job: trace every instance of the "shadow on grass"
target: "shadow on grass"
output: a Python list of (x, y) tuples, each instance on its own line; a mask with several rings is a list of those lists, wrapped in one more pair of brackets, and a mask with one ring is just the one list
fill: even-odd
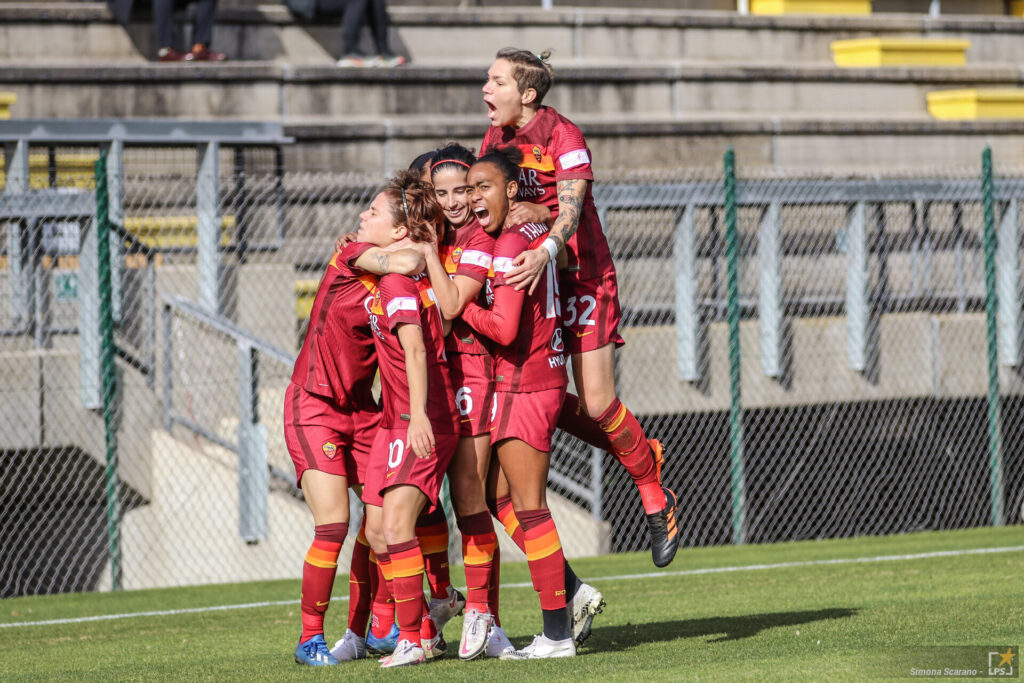
[(822, 610), (756, 614), (751, 615), (657, 622), (616, 626), (595, 626), (591, 636), (585, 644), (585, 648), (600, 651), (615, 651), (628, 649), (640, 643), (675, 640), (679, 638), (713, 637), (706, 642), (719, 642), (736, 640), (753, 636), (767, 629), (783, 626), (793, 626), (818, 621), (852, 617), (858, 612), (854, 608), (833, 608)]

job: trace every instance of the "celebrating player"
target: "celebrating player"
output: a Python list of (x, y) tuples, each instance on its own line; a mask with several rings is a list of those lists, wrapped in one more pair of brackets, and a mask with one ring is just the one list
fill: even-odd
[[(413, 277), (389, 274), (382, 277), (370, 309), (370, 324), (379, 357), (383, 412), (380, 426), (370, 452), (363, 497), (367, 507), (367, 529), (382, 528), (387, 548), (374, 551), (388, 553), (400, 638), (393, 654), (381, 661), (384, 668), (417, 664), (444, 653), (444, 641), (431, 622), (423, 592), (424, 560), (414, 527), (421, 510), (438, 506), (441, 481), (456, 447), (458, 426), (452, 389), (445, 360), (442, 323), (426, 274)], [(407, 171), (400, 175), (374, 199), (369, 210), (362, 214), (357, 239), (385, 248), (407, 237), (415, 242), (435, 242), (443, 217), (431, 186), (419, 180), (417, 173)]]
[(328, 651), (323, 634), (324, 615), (329, 605), (340, 550), (348, 530), (349, 515), (348, 486), (361, 490), (372, 440), (380, 419), (379, 407), (370, 392), (377, 366), (377, 354), (373, 348), (367, 307), (377, 279), (372, 274), (397, 273), (408, 275), (422, 270), (423, 264), (420, 254), (412, 250), (388, 251), (369, 244), (350, 244), (333, 256), (320, 282), (311, 311), (308, 330), (293, 370), (284, 405), (284, 424), (286, 444), (295, 467), (297, 480), (314, 518), (315, 534), (303, 567), (301, 611), (302, 631), (295, 654), (296, 662), (313, 666), (336, 665), (339, 659), (364, 658), (368, 600), (356, 597), (350, 606), (349, 629), (332, 654)]
[(483, 95), (491, 125), (480, 148), (485, 152), (496, 145), (515, 145), (523, 154), (519, 176), (519, 204), (512, 213), (514, 221), (542, 221), (555, 216), (549, 235), (542, 243), (517, 255), (505, 281), (519, 289), (536, 289), (560, 251), (566, 251), (568, 270), (561, 278), (566, 334), (565, 346), (571, 356), (574, 381), (579, 394), (578, 405), (570, 398), (563, 407), (559, 426), (576, 435), (593, 435), (595, 421), (607, 439), (609, 450), (630, 473), (640, 493), (650, 534), (653, 562), (661, 568), (672, 562), (679, 544), (676, 494), (660, 484), (661, 445), (656, 441), (648, 442), (637, 419), (617, 398), (614, 379), (614, 349), (624, 343), (617, 330), (620, 316), (615, 269), (593, 200), (590, 151), (580, 130), (554, 109), (541, 104), (552, 83), (552, 71), (547, 61), (548, 54), (537, 55), (525, 50), (506, 48), (499, 51), (487, 74)]

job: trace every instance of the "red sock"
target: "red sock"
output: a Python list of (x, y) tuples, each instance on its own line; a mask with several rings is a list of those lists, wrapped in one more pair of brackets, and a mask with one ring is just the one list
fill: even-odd
[(491, 581), (488, 592), (488, 606), (491, 612), (495, 625), (501, 626), (499, 614), (500, 580), (500, 546), (495, 542), (492, 564)]
[(388, 552), (390, 559), (397, 620), (399, 627), (399, 640), (408, 640), (417, 645), (421, 644), (420, 635), (423, 613), (423, 585), (424, 563), (418, 540), (414, 539), (398, 544), (388, 544)]
[(372, 604), (371, 633), (378, 638), (386, 638), (395, 622), (395, 607), (392, 588), (392, 577), (389, 554), (385, 553), (376, 556), (377, 568), (377, 587)]
[(525, 539), (523, 530), (513, 508), (510, 496), (505, 496), (494, 501), (494, 509), (492, 512), (504, 526), (507, 533), (519, 549), (525, 553)]
[(567, 603), (565, 584), (565, 561), (557, 530), (549, 510), (545, 509), (518, 511), (517, 516), (524, 530), (527, 558), (533, 585), (539, 596), (542, 610), (550, 610), (563, 609)]
[(422, 615), (420, 625), (420, 636), (421, 640), (425, 641), (433, 639), (437, 634), (437, 629), (430, 615), (430, 608), (425, 595), (421, 589), (420, 593), (422, 598)]
[(449, 529), (446, 516), (442, 507), (439, 504), (433, 512), (421, 514), (416, 523), (416, 534), (423, 555), (425, 572), (430, 589), (432, 598), (447, 599), (450, 582), (448, 549), (449, 539)]
[(607, 435), (600, 425), (584, 412), (576, 395), (568, 393), (564, 400), (558, 420), (557, 427), (588, 444), (608, 452), (612, 452), (612, 445)]
[(646, 513), (650, 514), (663, 509), (667, 503), (658, 478), (654, 454), (647, 441), (641, 426), (632, 413), (616, 398), (596, 421), (607, 435), (612, 447), (612, 453), (631, 475), (639, 490), (644, 508)]
[(322, 635), (324, 616), (329, 605), (337, 568), (337, 560), (348, 529), (348, 523), (337, 523), (316, 526), (314, 539), (305, 558), (301, 588), (301, 610), (302, 632), (300, 642), (305, 642), (317, 634)]
[(376, 569), (370, 565), (369, 558), (370, 550), (369, 543), (365, 536), (365, 516), (353, 547), (350, 569), (349, 586), (349, 607), (348, 628), (361, 637), (365, 637), (370, 612), (371, 596), (371, 570), (375, 573)]
[(488, 596), (493, 568), (493, 560), (497, 539), (490, 513), (485, 511), (456, 520), (462, 535), (462, 544), (466, 578), (467, 592), (466, 609), (474, 609), (480, 612), (488, 612)]

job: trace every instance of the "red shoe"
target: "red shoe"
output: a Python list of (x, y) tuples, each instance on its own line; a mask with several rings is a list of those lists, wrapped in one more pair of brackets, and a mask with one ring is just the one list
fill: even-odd
[(207, 46), (200, 44), (195, 44), (190, 53), (192, 60), (199, 61), (225, 61), (227, 57), (226, 53), (211, 51)]
[(159, 48), (158, 55), (158, 61), (163, 62), (191, 61), (193, 58), (192, 53), (178, 51), (174, 48), (170, 47)]

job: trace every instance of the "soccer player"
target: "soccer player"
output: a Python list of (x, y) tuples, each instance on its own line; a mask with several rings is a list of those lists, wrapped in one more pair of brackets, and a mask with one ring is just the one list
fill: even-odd
[(352, 244), (334, 254), (319, 284), (311, 312), (308, 330), (294, 367), (284, 406), (285, 442), (295, 467), (297, 482), (314, 517), (315, 533), (303, 567), (301, 611), (302, 631), (294, 657), (297, 663), (318, 666), (338, 664), (338, 659), (365, 658), (366, 610), (368, 600), (356, 600), (364, 610), (350, 610), (350, 622), (344, 640), (333, 654), (328, 651), (323, 634), (324, 615), (328, 607), (337, 568), (337, 559), (348, 530), (349, 513), (348, 486), (361, 491), (371, 443), (381, 417), (379, 408), (370, 391), (377, 368), (377, 355), (372, 344), (368, 308), (376, 281), (374, 274), (394, 273), (411, 274), (423, 269), (421, 254), (409, 249), (388, 251), (369, 244)]
[[(452, 389), (444, 354), (442, 321), (426, 274), (411, 277), (390, 274), (382, 277), (370, 308), (370, 325), (379, 359), (383, 410), (380, 427), (372, 444), (363, 495), (367, 510), (367, 529), (382, 528), (387, 548), (375, 548), (378, 557), (385, 551), (389, 559), (400, 637), (393, 654), (381, 661), (384, 668), (417, 664), (444, 653), (445, 644), (429, 617), (423, 589), (424, 558), (414, 529), (420, 512), (438, 507), (441, 482), (456, 447), (458, 425)], [(358, 240), (385, 248), (407, 237), (414, 242), (436, 242), (443, 216), (431, 186), (419, 180), (417, 172), (407, 171), (398, 175), (374, 200), (370, 208), (361, 215)]]
[(539, 285), (528, 292), (511, 287), (505, 279), (516, 256), (546, 237), (548, 226), (538, 223), (511, 223), (508, 211), (517, 193), (518, 166), (523, 156), (516, 147), (489, 150), (471, 167), (468, 180), (472, 190), (472, 207), (482, 228), (493, 234), (500, 233), (494, 247), (494, 304), (489, 311), (470, 301), (463, 312), (463, 318), (472, 328), (494, 340), (494, 374), (496, 390), (491, 415), (491, 441), (508, 484), (516, 518), (523, 529), (525, 549), (534, 587), (539, 595), (543, 617), (543, 632), (522, 650), (503, 653), (502, 659), (532, 659), (576, 656), (569, 619), (565, 587), (565, 562), (557, 530), (545, 499), (551, 441), (567, 386), (556, 264), (549, 261)]
[(614, 349), (624, 343), (618, 332), (620, 314), (615, 269), (593, 200), (591, 155), (579, 127), (542, 102), (553, 81), (547, 53), (537, 55), (525, 50), (506, 48), (498, 51), (482, 90), (491, 125), (480, 148), (484, 152), (495, 146), (513, 145), (523, 152), (518, 181), (520, 205), (513, 210), (516, 221), (554, 219), (547, 239), (515, 257), (515, 268), (506, 275), (505, 281), (518, 289), (534, 290), (543, 279), (547, 268), (564, 249), (569, 265), (561, 280), (561, 296), (564, 304), (565, 346), (571, 357), (574, 381), (579, 394), (578, 406), (570, 398), (562, 412), (560, 426), (575, 435), (594, 433), (594, 422), (606, 436), (610, 451), (631, 475), (640, 493), (651, 538), (652, 559), (657, 567), (667, 566), (675, 556), (679, 541), (676, 496), (660, 484), (661, 443), (648, 442), (637, 419), (617, 398), (614, 379)]

